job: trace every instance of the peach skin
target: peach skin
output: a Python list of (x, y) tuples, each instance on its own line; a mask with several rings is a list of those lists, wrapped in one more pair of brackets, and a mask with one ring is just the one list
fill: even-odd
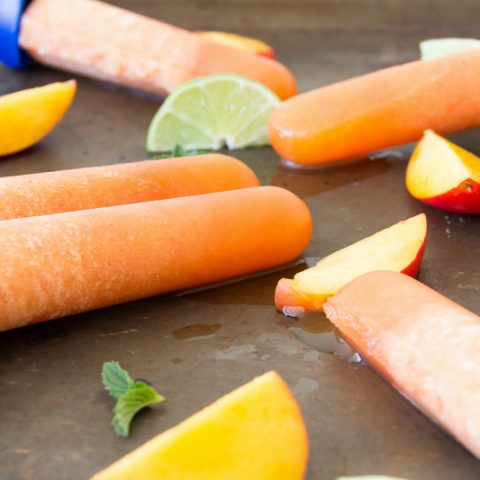
[(423, 213), (396, 224), (334, 253), (322, 259), (314, 266), (296, 274), (293, 280), (284, 278), (279, 281), (275, 293), (275, 302), (277, 309), (281, 311), (286, 307), (301, 307), (306, 311), (321, 311), (325, 301), (351, 280), (367, 272), (377, 270), (386, 270), (400, 272), (410, 275), (415, 276), (419, 270), (426, 244), (427, 230), (426, 218)]
[(410, 194), (417, 199), (427, 204), (450, 212), (468, 214), (480, 214), (480, 158), (436, 134), (432, 130), (427, 130), (411, 156), (407, 169), (406, 178), (406, 185)]

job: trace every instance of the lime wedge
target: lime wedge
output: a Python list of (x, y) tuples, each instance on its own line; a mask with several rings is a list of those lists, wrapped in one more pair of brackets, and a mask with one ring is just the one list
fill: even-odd
[(225, 146), (231, 149), (268, 145), (267, 125), (272, 109), (281, 102), (279, 98), (263, 85), (240, 76), (227, 74), (219, 74), (205, 77), (186, 83), (169, 95), (153, 118), (148, 130), (146, 142), (146, 150), (153, 153), (171, 151), (178, 144), (185, 150), (218, 150)]
[(420, 42), (420, 51), (422, 60), (429, 60), (444, 56), (462, 52), (471, 49), (480, 48), (480, 40), (465, 38), (441, 38), (437, 39), (431, 39)]

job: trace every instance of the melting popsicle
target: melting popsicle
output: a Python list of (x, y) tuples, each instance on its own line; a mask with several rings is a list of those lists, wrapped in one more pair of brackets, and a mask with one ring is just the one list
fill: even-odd
[(196, 156), (137, 162), (14, 176), (0, 178), (0, 220), (35, 216), (150, 201), (259, 186), (259, 182), (252, 170), (242, 162), (232, 157), (215, 154), (205, 154)]
[(59, 317), (159, 294), (220, 281), (288, 263), (298, 257), (310, 241), (312, 230), (312, 220), (307, 206), (291, 192), (277, 187), (256, 187), (207, 194), (33, 217), (0, 221), (0, 331)]
[(263, 84), (272, 90), (281, 98), (288, 98), (296, 93), (295, 79), (282, 63), (212, 42), (198, 34), (95, 0), (3, 0), (0, 4), (0, 60), (10, 66), (19, 67), (25, 64), (27, 60), (25, 53), (40, 63), (99, 79), (161, 95), (167, 94), (183, 83), (192, 79), (216, 73), (232, 73), (242, 75)]
[(370, 152), (418, 140), (426, 129), (432, 129), (440, 133), (448, 133), (480, 126), (480, 98), (478, 91), (480, 72), (480, 49), (465, 52), (428, 61), (417, 61), (381, 70), (304, 93), (281, 104), (273, 112), (270, 122), (270, 139), (273, 147), (285, 159), (301, 165), (316, 165), (346, 161), (364, 157)]
[(480, 318), (476, 315), (414, 279), (403, 274), (385, 271), (368, 273), (352, 281), (327, 301), (324, 307), (327, 316), (340, 331), (343, 337), (366, 359), (392, 382), (400, 392), (449, 431), (475, 455), (480, 459), (480, 348)]

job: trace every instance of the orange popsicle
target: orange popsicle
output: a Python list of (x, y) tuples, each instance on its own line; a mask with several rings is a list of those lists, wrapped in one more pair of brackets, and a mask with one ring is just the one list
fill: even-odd
[(449, 431), (475, 455), (480, 459), (480, 411), (479, 407), (480, 391), (480, 318), (476, 315), (410, 277), (403, 274), (391, 272), (372, 272), (355, 279), (327, 301), (324, 307), (327, 316), (356, 349), (397, 387), (399, 391)]
[(0, 331), (50, 319), (163, 293), (223, 280), (287, 263), (299, 256), (310, 240), (312, 227), (310, 214), (305, 204), (289, 191), (276, 187), (258, 187), (216, 193), (49, 215), (0, 221)]
[(19, 43), (32, 57), (41, 63), (100, 79), (162, 95), (169, 93), (186, 81), (216, 73), (230, 73), (239, 74), (262, 83), (283, 99), (295, 95), (296, 85), (293, 76), (283, 65), (275, 61), (212, 42), (199, 35), (135, 13), (95, 0), (34, 0), (22, 16)]
[(259, 182), (252, 170), (240, 161), (224, 155), (209, 154), (204, 155), (120, 164), (0, 178), (0, 220), (57, 213), (185, 196), (257, 186)]
[(286, 101), (274, 110), (270, 123), (270, 140), (276, 151), (287, 160), (305, 165), (320, 164), (343, 161), (363, 157), (370, 152), (418, 140), (427, 127), (443, 134), (480, 126), (480, 98), (478, 94), (478, 80), (480, 76), (480, 50), (472, 50), (465, 52), (428, 61), (418, 61), (385, 69), (308, 92)]

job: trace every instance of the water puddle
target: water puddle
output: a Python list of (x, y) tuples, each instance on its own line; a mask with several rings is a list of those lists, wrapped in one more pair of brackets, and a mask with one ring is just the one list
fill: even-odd
[(388, 149), (372, 152), (368, 155), (368, 159), (372, 161), (398, 160), (406, 161), (409, 157), (409, 153), (404, 150), (396, 149)]
[(294, 307), (286, 307), (284, 313), (288, 316), (296, 319), (296, 323), (288, 328), (291, 333), (308, 346), (324, 354), (331, 354), (342, 360), (352, 363), (361, 363), (362, 359), (358, 353), (341, 337), (339, 333), (322, 312), (305, 314), (302, 308)]
[[(303, 270), (311, 265), (310, 258), (302, 259), (271, 269), (258, 272), (224, 281), (174, 293), (174, 297), (180, 297), (189, 300), (214, 304), (268, 305), (272, 305), (276, 286), (280, 277), (292, 277), (298, 272)], [(314, 259), (315, 263), (319, 259)]]
[(385, 156), (374, 161), (364, 160), (348, 164), (340, 164), (316, 167), (296, 169), (288, 168), (280, 168), (272, 178), (270, 184), (281, 187), (286, 188), (302, 198), (313, 196), (328, 191), (382, 174), (392, 168), (392, 164), (387, 160), (391, 157)]
[(213, 337), (222, 327), (222, 325), (217, 323), (210, 324), (194, 324), (179, 328), (173, 331), (173, 335), (175, 339), (180, 340), (190, 340), (204, 338), (202, 339)]

